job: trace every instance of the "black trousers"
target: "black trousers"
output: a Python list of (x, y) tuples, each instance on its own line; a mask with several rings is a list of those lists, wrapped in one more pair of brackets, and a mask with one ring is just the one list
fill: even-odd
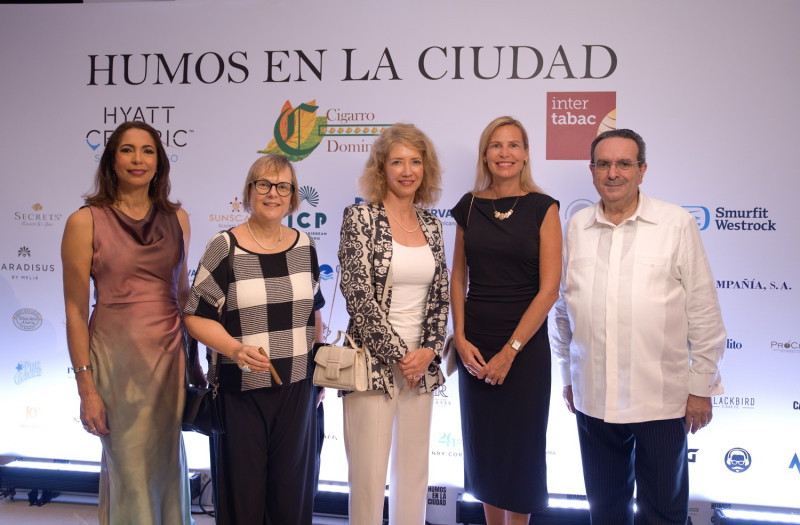
[(636, 525), (686, 525), (688, 517), (688, 471), (687, 442), (684, 418), (625, 424), (608, 423), (576, 411), (578, 430), (586, 489), (592, 525), (634, 525), (633, 501), (634, 483), (637, 489), (637, 511), (635, 521)]
[(316, 402), (317, 390), (309, 379), (281, 387), (241, 392), (219, 392), (223, 397), (226, 433), (213, 437), (211, 458), (216, 524), (223, 525), (308, 525), (312, 523), (318, 438)]

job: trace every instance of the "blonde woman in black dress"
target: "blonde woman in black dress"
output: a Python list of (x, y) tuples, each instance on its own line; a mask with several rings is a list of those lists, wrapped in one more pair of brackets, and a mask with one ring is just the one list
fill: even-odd
[(527, 524), (531, 513), (542, 510), (548, 503), (545, 457), (546, 435), (550, 390), (550, 351), (546, 321), (548, 313), (557, 298), (561, 271), (561, 230), (557, 201), (542, 193), (532, 180), (529, 159), (529, 142), (524, 127), (511, 117), (500, 117), (489, 124), (481, 136), (475, 190), (464, 195), (452, 211), (457, 227), (451, 283), (451, 301), (455, 342), (459, 356), (459, 382), (464, 450), (465, 489), (483, 503), (488, 525)]

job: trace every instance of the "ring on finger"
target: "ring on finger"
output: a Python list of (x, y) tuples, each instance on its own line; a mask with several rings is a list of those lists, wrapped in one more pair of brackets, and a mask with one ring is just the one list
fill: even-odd
[(247, 364), (243, 364), (241, 367), (241, 370), (244, 372), (251, 372), (251, 370)]

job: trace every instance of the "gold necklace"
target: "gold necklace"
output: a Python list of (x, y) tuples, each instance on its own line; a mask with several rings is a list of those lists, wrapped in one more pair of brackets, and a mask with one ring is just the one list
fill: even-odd
[(263, 250), (268, 251), (273, 250), (279, 246), (282, 240), (282, 227), (279, 226), (279, 238), (276, 244), (269, 248), (266, 247), (262, 244), (259, 241), (252, 232), (249, 219), (246, 224), (248, 231), (253, 239)]
[[(508, 211), (502, 213), (497, 211), (494, 204), (494, 200), (491, 200), (492, 206), (494, 210), (494, 216), (499, 220), (504, 220), (508, 218), (512, 215), (519, 198), (518, 194), (517, 197), (512, 206)], [(498, 195), (495, 189), (494, 191), (496, 196)], [(499, 195), (497, 198), (499, 199)]]
[[(408, 229), (404, 227), (402, 223), (394, 216), (388, 207), (384, 204), (385, 209), (386, 209), (389, 214), (405, 232), (409, 233), (413, 233), (419, 229), (420, 224), (418, 219), (416, 225), (413, 229)], [(416, 210), (415, 212), (415, 219), (416, 217)]]

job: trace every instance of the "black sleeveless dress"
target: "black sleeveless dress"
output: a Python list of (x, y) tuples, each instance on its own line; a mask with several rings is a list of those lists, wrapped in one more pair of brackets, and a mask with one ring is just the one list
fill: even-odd
[[(505, 510), (521, 513), (536, 513), (548, 505), (546, 466), (546, 436), (551, 386), (550, 346), (546, 321), (519, 353), (502, 385), (491, 385), (469, 374), (459, 359), (459, 388), (464, 454), (465, 490), (479, 500)], [(486, 361), (501, 350), (539, 290), (539, 230), (548, 209), (556, 201), (547, 195), (532, 193), (521, 196), (494, 200), (474, 197), (468, 192), (452, 210), (453, 217), (463, 229), (469, 280), (464, 321), (466, 339), (477, 347)], [(513, 206), (514, 214), (502, 221), (495, 218), (494, 211), (506, 212)]]

